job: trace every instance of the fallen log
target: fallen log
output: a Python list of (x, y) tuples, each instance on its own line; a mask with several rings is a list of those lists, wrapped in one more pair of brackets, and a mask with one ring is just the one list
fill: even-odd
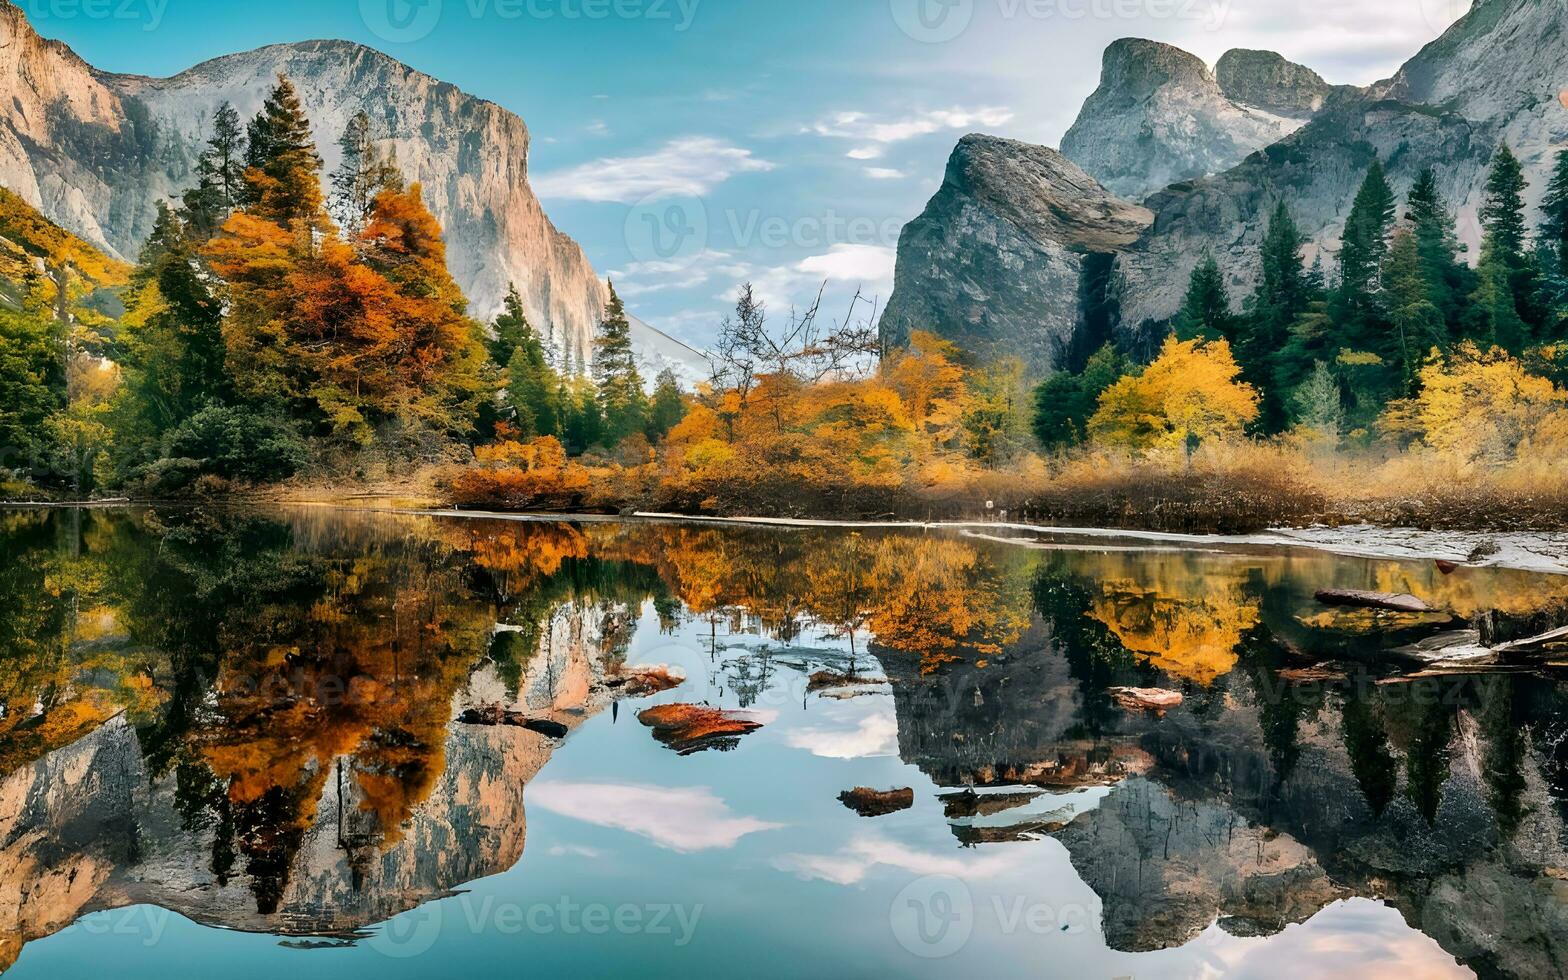
[(1367, 608), (1406, 613), (1425, 613), (1434, 611), (1425, 601), (1413, 595), (1355, 590), (1326, 589), (1317, 591), (1315, 598), (1324, 605), (1360, 608)]

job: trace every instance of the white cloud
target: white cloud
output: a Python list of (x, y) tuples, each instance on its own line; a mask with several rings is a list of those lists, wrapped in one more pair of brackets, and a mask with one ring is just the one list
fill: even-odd
[(645, 837), (659, 846), (681, 852), (731, 848), (746, 834), (780, 828), (784, 825), (734, 815), (725, 802), (706, 787), (678, 788), (616, 783), (579, 783), (549, 781), (529, 785), (526, 796), (528, 804), (591, 824), (623, 830)]
[[(803, 311), (824, 285), (843, 287), (842, 305), (847, 305), (852, 292), (858, 287), (866, 301), (877, 299), (884, 301), (891, 292), (896, 258), (896, 248), (881, 245), (841, 243), (830, 246), (827, 252), (809, 256), (787, 265), (768, 267), (745, 267), (725, 271), (738, 273), (714, 299), (733, 301), (733, 286), (744, 281), (752, 282), (757, 297), (767, 306), (770, 317), (783, 317), (792, 309)], [(835, 290), (824, 299), (824, 315), (840, 301)]]
[(940, 132), (999, 127), (1011, 122), (1013, 115), (1011, 110), (996, 105), (973, 108), (955, 108), (924, 111), (900, 118), (877, 120), (862, 112), (849, 111), (833, 114), (808, 127), (806, 132), (825, 137), (855, 140), (859, 145), (848, 152), (849, 158), (859, 160), (876, 159), (886, 145)]
[(687, 137), (670, 141), (654, 152), (640, 156), (604, 158), (562, 170), (535, 176), (532, 187), (541, 198), (630, 203), (680, 196), (700, 197), (737, 174), (773, 170), (773, 163), (755, 157), (750, 150), (710, 137)]
[(712, 249), (707, 249), (693, 256), (670, 260), (654, 260), (633, 262), (610, 273), (610, 278), (616, 282), (618, 292), (626, 298), (700, 286), (717, 277), (728, 283), (742, 281), (749, 271), (746, 265), (737, 261), (729, 253)]
[(831, 246), (828, 252), (801, 260), (795, 268), (801, 273), (832, 281), (851, 281), (873, 285), (892, 282), (897, 252), (892, 246), (839, 243)]
[(892, 168), (876, 167), (867, 167), (863, 171), (868, 178), (879, 180), (890, 180), (903, 179), (908, 176), (904, 171)]

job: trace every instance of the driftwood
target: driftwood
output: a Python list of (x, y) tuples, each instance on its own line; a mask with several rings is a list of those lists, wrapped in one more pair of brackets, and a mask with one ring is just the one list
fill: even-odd
[(1424, 613), (1434, 611), (1425, 601), (1413, 595), (1351, 590), (1326, 589), (1316, 592), (1316, 600), (1325, 605), (1358, 608), (1367, 608), (1406, 613)]

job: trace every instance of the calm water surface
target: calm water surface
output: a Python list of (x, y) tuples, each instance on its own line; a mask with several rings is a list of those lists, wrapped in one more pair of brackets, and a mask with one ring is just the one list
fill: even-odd
[[(1568, 621), (1568, 578), (1294, 553), (1197, 553), (924, 533), (389, 516), (328, 510), (0, 512), (0, 968), (16, 978), (201, 976), (291, 978), (665, 975), (1030, 977), (1555, 976), (1568, 968), (1568, 689), (1542, 671), (1417, 678), (1411, 645), (1524, 637)], [(1416, 615), (1326, 610), (1312, 598), (1324, 586), (1415, 592), (1440, 612)], [(654, 729), (660, 704), (721, 709), (751, 732)], [(913, 805), (865, 817), (838, 799), (853, 787), (910, 791)], [(1177, 690), (1183, 702), (1160, 714), (1118, 701), (1121, 687)], [(626, 681), (653, 664), (686, 676), (679, 687), (649, 694)], [(467, 710), (514, 724), (468, 724)]]

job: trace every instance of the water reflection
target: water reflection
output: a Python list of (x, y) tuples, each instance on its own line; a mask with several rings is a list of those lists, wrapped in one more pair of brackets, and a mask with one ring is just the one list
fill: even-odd
[[(1196, 948), (1218, 937), (1272, 937), (1352, 898), (1378, 898), (1473, 972), (1511, 976), (1551, 976), (1568, 950), (1568, 853), (1564, 853), (1568, 712), (1559, 683), (1543, 672), (1416, 677), (1410, 645), (1443, 637), (1505, 639), (1561, 623), (1568, 582), (1553, 576), (1306, 556), (1057, 550), (943, 534), (725, 528), (627, 522), (494, 521), (338, 513), (334, 511), (0, 512), (0, 966), (93, 910), (150, 902), (212, 926), (352, 943), (377, 923), (519, 864), (525, 839), (524, 787), (534, 808), (692, 856), (743, 847), (773, 849), (769, 859), (725, 870), (712, 888), (781, 889), (780, 876), (861, 888), (876, 866), (954, 873), (1061, 842), (1077, 879), (1097, 896), (1101, 955)], [(913, 861), (905, 844), (797, 811), (735, 812), (724, 791), (757, 774), (748, 759), (778, 751), (768, 781), (804, 787), (841, 811), (830, 765), (887, 758), (925, 801), (869, 826), (940, 828), (952, 853)], [(617, 700), (635, 695), (669, 715), (684, 702), (757, 731), (714, 752), (646, 758), (639, 782), (587, 779), (554, 754), (621, 718)], [(1312, 599), (1321, 586), (1415, 592), (1439, 614), (1331, 613)], [(625, 682), (643, 650), (666, 654), (690, 681), (667, 693)], [(1123, 687), (1179, 690), (1181, 707), (1161, 714), (1126, 709), (1109, 692)], [(821, 853), (770, 843), (789, 826), (816, 822)], [(467, 709), (489, 719), (526, 718), (530, 726), (454, 722)], [(615, 737), (653, 743), (650, 729), (634, 722)]]

